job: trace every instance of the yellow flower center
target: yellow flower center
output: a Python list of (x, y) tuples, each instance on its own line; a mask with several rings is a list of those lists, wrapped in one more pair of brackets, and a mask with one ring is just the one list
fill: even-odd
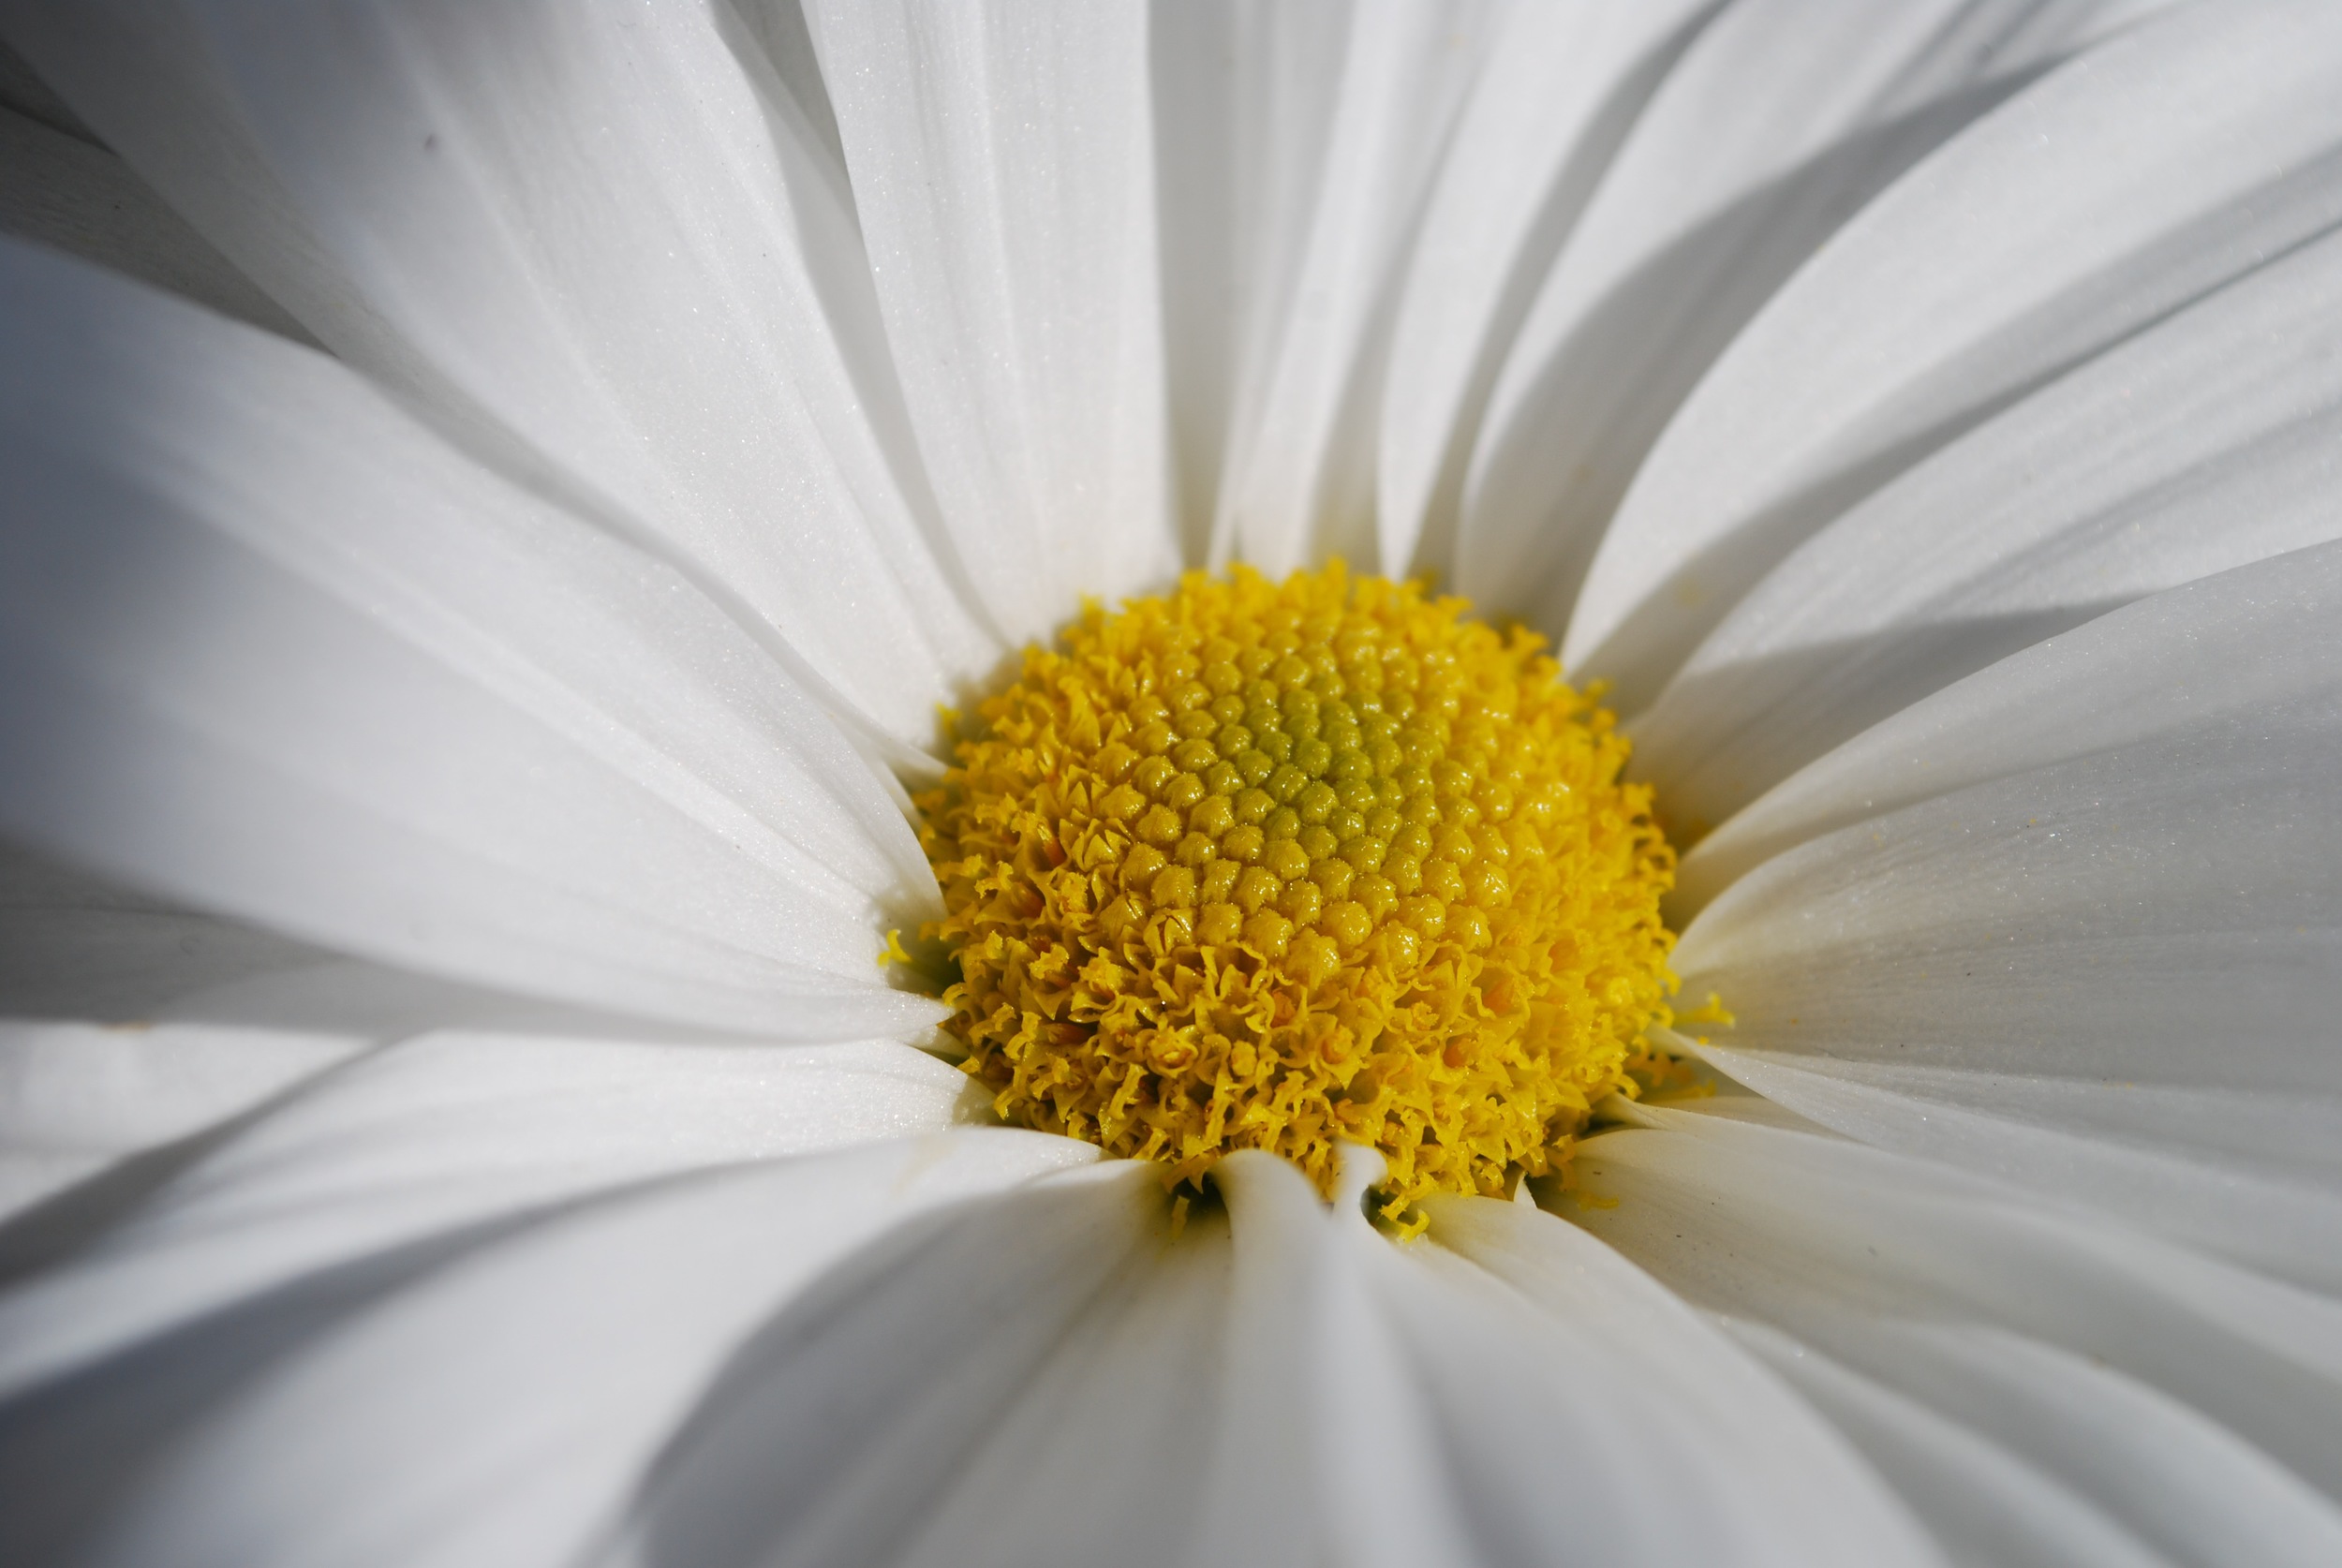
[(1601, 1096), (1624, 1089), (1646, 1027), (1667, 1019), (1668, 935), (1658, 911), (1674, 866), (1644, 787), (1619, 780), (1629, 748), (1608, 712), (1564, 684), (1536, 636), (1465, 618), (1467, 603), (1381, 579), (1350, 577), (1339, 563), (1275, 584), (1241, 567), (1225, 582), (1190, 573), (1171, 596), (1088, 610), (1057, 652), (1030, 647), (1015, 684), (987, 703), (941, 786), (918, 801), (948, 917), (929, 929), (957, 958), (948, 1026), (1005, 1119), (1093, 1142), (1111, 1154), (1162, 1161), (1192, 1182), (1232, 1149), (1263, 1148), (1291, 1159), (1330, 1192), (1340, 1143), (1371, 1145), (1386, 1158), (1384, 1217), (1408, 1224), (1416, 1200), (1433, 1190), (1500, 1194), (1554, 1164)]

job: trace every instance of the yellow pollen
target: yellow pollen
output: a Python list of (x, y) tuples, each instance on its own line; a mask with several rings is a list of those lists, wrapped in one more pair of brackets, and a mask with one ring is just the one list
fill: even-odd
[(1225, 582), (1190, 573), (1171, 595), (1087, 611), (1059, 652), (1029, 647), (1016, 683), (986, 703), (942, 785), (918, 801), (948, 916), (925, 933), (946, 942), (960, 968), (948, 1025), (1004, 1119), (1089, 1141), (1194, 1182), (1230, 1150), (1261, 1147), (1290, 1159), (1330, 1192), (1340, 1143), (1371, 1145), (1387, 1160), (1382, 1215), (1411, 1229), (1416, 1200), (1434, 1190), (1500, 1195), (1553, 1166), (1603, 1095), (1628, 1092), (1646, 1027), (1668, 1022), (1669, 936), (1658, 913), (1675, 865), (1643, 786), (1620, 781), (1629, 747), (1608, 711), (1564, 684), (1538, 637), (1466, 619), (1467, 603), (1334, 566), (1275, 584), (1241, 567)]

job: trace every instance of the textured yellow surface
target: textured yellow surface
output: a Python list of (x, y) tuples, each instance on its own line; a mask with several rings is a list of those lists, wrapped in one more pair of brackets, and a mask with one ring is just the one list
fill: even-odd
[(1416, 1199), (1433, 1190), (1498, 1193), (1548, 1168), (1604, 1093), (1632, 1089), (1624, 1071), (1648, 1024), (1667, 1021), (1668, 936), (1657, 911), (1674, 867), (1644, 787), (1618, 782), (1629, 748), (1607, 712), (1565, 685), (1536, 637), (1466, 619), (1466, 604), (1336, 566), (1275, 584), (1241, 568), (1226, 581), (1191, 573), (1173, 595), (1085, 614), (1058, 652), (1029, 648), (1016, 684), (986, 703), (943, 785), (919, 801), (948, 916), (935, 928), (959, 964), (951, 1029), (1004, 1117), (1200, 1176), (1228, 1150), (1258, 1146), (1290, 1158), (1329, 1190), (1338, 1142), (1369, 1144), (1387, 1158), (1384, 1215), (1404, 1224)]

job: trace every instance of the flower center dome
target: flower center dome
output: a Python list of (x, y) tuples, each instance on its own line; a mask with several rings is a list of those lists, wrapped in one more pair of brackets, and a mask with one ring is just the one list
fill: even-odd
[(1225, 581), (1190, 573), (1171, 595), (1087, 611), (1058, 651), (1029, 648), (1015, 684), (986, 703), (941, 787), (918, 800), (948, 915), (929, 930), (957, 959), (948, 1028), (1004, 1118), (1156, 1161), (1193, 1182), (1230, 1150), (1259, 1147), (1290, 1159), (1330, 1192), (1340, 1142), (1372, 1146), (1386, 1159), (1383, 1215), (1405, 1225), (1416, 1199), (1435, 1190), (1498, 1194), (1551, 1167), (1602, 1095), (1625, 1088), (1646, 1027), (1667, 1019), (1668, 934), (1658, 910), (1674, 868), (1646, 787), (1619, 780), (1629, 749), (1608, 711), (1564, 684), (1538, 637), (1466, 618), (1467, 603), (1379, 578), (1353, 578), (1338, 564), (1275, 583), (1240, 567)]

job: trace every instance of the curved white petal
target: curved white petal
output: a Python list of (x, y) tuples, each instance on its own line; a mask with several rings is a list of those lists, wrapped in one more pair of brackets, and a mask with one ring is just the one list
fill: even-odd
[(1773, 1326), (1933, 1410), (2065, 1489), (2175, 1561), (2316, 1563), (2342, 1549), (2342, 1358), (2335, 1354), (2342, 1305), (2270, 1282), (2011, 1189), (1844, 1141), (1659, 1110), (1663, 1131), (1626, 1131), (1582, 1145), (1571, 1216), (1704, 1309)]
[(1469, 458), (1455, 560), (1457, 587), (1488, 607), (1562, 627), (1604, 526), (1667, 421), (1725, 347), (1815, 248), (1887, 183), (2047, 67), (2151, 6), (2081, 0), (2044, 5), (1926, 0), (1882, 8), (1841, 6), (1827, 0), (1745, 0), (1724, 8), (1684, 52), (1638, 119), (1550, 271), (1532, 282), (1535, 300), (1505, 349)]
[[(1330, 58), (1293, 60), (1289, 67), (1319, 77), (1314, 92), (1274, 95), (1301, 123), (1261, 126), (1253, 134), (1292, 159), (1278, 174), (1311, 173), (1272, 195), (1293, 204), (1273, 239), (1248, 260), (1266, 271), (1246, 286), (1247, 303), (1262, 313), (1246, 324), (1215, 517), (1214, 559), (1238, 556), (1275, 575), (1337, 553), (1370, 568), (1376, 548), (1374, 436), (1395, 303), (1427, 199), (1462, 102), (1500, 29), (1503, 9), (1489, 0), (1440, 0), (1419, 5), (1343, 7)], [(1315, 97), (1324, 119), (1306, 113)]]
[(6, 108), (0, 108), (0, 232), (65, 250), (299, 341), (311, 341), (306, 332), (163, 202), (113, 154)]
[(329, 360), (21, 245), (0, 251), (0, 286), (16, 306), (0, 325), (0, 438), (10, 481), (0, 499), (0, 826), (133, 882), (352, 952), (558, 999), (811, 1040), (891, 1032), (935, 1018), (937, 1004), (886, 988), (875, 959), (884, 921), (918, 919), (937, 898), (921, 853), (878, 779), (753, 641), (673, 573), (469, 464)]
[(1634, 726), (1636, 771), (1656, 781), (1671, 821), (1714, 824), (1838, 742), (1996, 658), (2149, 593), (2342, 534), (2342, 508), (2334, 501), (2334, 454), (2342, 440), (2342, 234), (2327, 234), (2147, 329), (1952, 442), (1831, 523), (1777, 566), (1719, 625)]
[(1563, 646), (1569, 667), (1614, 680), (1622, 712), (1638, 710), (1759, 573), (1841, 510), (2011, 398), (2342, 221), (2342, 14), (2314, 0), (2242, 0), (2172, 11), (2085, 52), (1952, 141), (1843, 229), (1731, 345), (1639, 468), (1590, 570)]
[(956, 1118), (968, 1080), (954, 1069), (905, 1045), (876, 1043), (788, 1049), (442, 1032), (384, 1047), (308, 1083), (266, 1115), (198, 1145), (156, 1172), (115, 1222), (75, 1241), (68, 1255), (0, 1297), (0, 1387), (18, 1391), (220, 1309), (331, 1271), (492, 1234), (497, 1225), (588, 1195), (673, 1174), (945, 1129)]
[(1684, 880), (1696, 895), (1725, 888), (1687, 928), (1675, 958), (1689, 995), (1720, 992), (1739, 1021), (1712, 1036), (1720, 1063), (1815, 1120), (2086, 1196), (2286, 1274), (2333, 1282), (2342, 1231), (2342, 1171), (2324, 1148), (2342, 1115), (2332, 1034), (2342, 912), (2342, 848), (2329, 797), (2342, 760), (2342, 682), (2329, 652), (2342, 635), (2342, 545), (2324, 545), (2228, 572), (2147, 599), (2003, 661), (1925, 700), (1795, 775), (1685, 857)]
[(1278, 6), (1251, 6), (1239, 0), (1189, 0), (1150, 7), (1149, 52), (1156, 170), (1165, 382), (1176, 506), (1185, 565), (1208, 561), (1238, 428), (1236, 404), (1270, 348), (1286, 285), (1300, 254), (1341, 78), (1338, 62), (1352, 11), (1348, 0), (1305, 0)]
[[(1146, 1416), (1095, 1398), (1104, 1390), (1053, 1384), (1049, 1368), (1058, 1353), (1086, 1360), (1084, 1318), (1158, 1247), (1164, 1199), (1153, 1171), (1119, 1161), (1075, 1179), (1048, 1182), (914, 1223), (835, 1272), (740, 1345), (630, 1501), (615, 1561), (848, 1564), (965, 1560), (970, 1541), (927, 1536), (1022, 1396), (1077, 1393), (1089, 1419), (1130, 1427), (1109, 1438), (1089, 1426), (1089, 1442), (1147, 1443)], [(1104, 1504), (1124, 1499), (1135, 1477), (1123, 1468), (1110, 1498), (1019, 1493), (1022, 1517), (988, 1521), (1041, 1556), (1000, 1555), (998, 1561), (1101, 1561), (1124, 1532)], [(1176, 1521), (1179, 1496), (1131, 1500), (1142, 1513), (1151, 1500)]]
[(179, 1022), (131, 1028), (76, 1023), (0, 1019), (0, 1224), (139, 1151), (187, 1136), (243, 1113), (363, 1048), (363, 1037)]
[(1720, 0), (1598, 0), (1587, 5), (1512, 5), (1496, 18), (1485, 66), (1471, 93), (1431, 190), (1395, 308), (1376, 437), (1375, 519), (1381, 566), (1395, 576), (1414, 566), (1448, 569), (1466, 462), (1498, 370), (1545, 275), (1620, 143), (1678, 55), (1720, 7)]
[(271, 1314), (267, 1301), (224, 1314), (213, 1336), (247, 1317), (245, 1364), (194, 1397), (136, 1354), (36, 1397), (56, 1463), (83, 1472), (82, 1487), (20, 1499), (0, 1537), (61, 1536), (109, 1562), (193, 1564), (559, 1564), (576, 1561), (623, 1518), (630, 1492), (671, 1435), (727, 1376), (727, 1363), (760, 1325), (855, 1250), (906, 1221), (1095, 1155), (1083, 1146), (1022, 1132), (966, 1131), (649, 1187), (558, 1216), (350, 1307), (275, 1346), (249, 1345)]
[(421, 403), (483, 452), (561, 491), (776, 626), (824, 682), (911, 747), (932, 741), (934, 705), (998, 658), (1000, 644), (969, 613), (917, 466), (839, 172), (755, 37), (721, 7), (333, 6), (287, 16), (264, 6), (192, 2), (183, 6), (14, 6), (9, 28), (49, 76), (144, 176), (338, 353)]
[(1088, 595), (1108, 599), (1162, 582), (1178, 563), (1169, 505), (1161, 311), (1147, 83), (1148, 17), (1134, 0), (1111, 5), (912, 7), (890, 4), (811, 4), (806, 10), (837, 120), (872, 274), (921, 453), (968, 572), (1003, 629), (1014, 638), (1047, 636)]
[(1430, 1402), (1445, 1419), (1437, 1434), (1482, 1532), (1517, 1531), (1508, 1550), (1488, 1549), (1486, 1560), (1674, 1563), (1876, 1564), (1937, 1561), (1930, 1543), (1854, 1449), (1714, 1327), (1599, 1241), (1526, 1205), (1456, 1198), (1434, 1204), (1430, 1242), (1398, 1253), (1386, 1273), (1414, 1278), (1393, 1295)]
[(1800, 1052), (1734, 1049), (1709, 1043), (1698, 1053), (1749, 1086), (1822, 1125), (1879, 1146), (1994, 1176), (2035, 1191), (2053, 1191), (2205, 1250), (2331, 1290), (2342, 1281), (2342, 1096), (2194, 1085), (2184, 1087), (1845, 1059)]
[(1953, 1561), (1975, 1568), (2170, 1568), (2171, 1561), (2072, 1489), (1974, 1431), (1765, 1324), (1742, 1319), (1729, 1324), (1734, 1335), (1769, 1361), (1856, 1443), (1922, 1518)]

